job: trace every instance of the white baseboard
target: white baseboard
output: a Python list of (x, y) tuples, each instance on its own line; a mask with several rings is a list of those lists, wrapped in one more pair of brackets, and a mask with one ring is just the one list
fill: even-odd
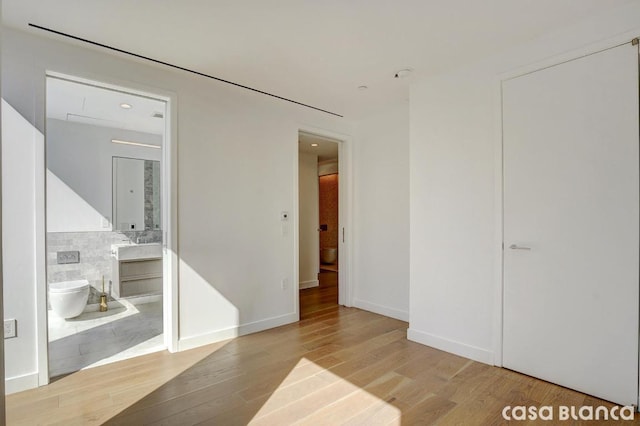
[(195, 348), (233, 338), (238, 337), (238, 327), (229, 327), (229, 328), (218, 330), (212, 332), (194, 336), (179, 338), (178, 343), (178, 352)]
[(409, 328), (407, 332), (407, 338), (412, 341), (451, 353), (480, 362), (491, 365), (493, 365), (494, 355), (491, 351), (451, 340)]
[(396, 309), (362, 300), (357, 298), (353, 300), (353, 306), (358, 308), (382, 315), (390, 317), (396, 319), (408, 322), (409, 320), (409, 312)]
[(309, 288), (318, 287), (319, 285), (319, 280), (311, 280), (307, 281), (304, 281), (300, 282), (299, 287), (301, 289), (305, 289)]
[(178, 351), (186, 350), (210, 344), (269, 329), (284, 325), (298, 321), (298, 317), (294, 312), (277, 317), (268, 318), (264, 320), (248, 323), (195, 336), (187, 337), (178, 340)]
[(6, 395), (19, 392), (30, 389), (37, 388), (39, 384), (38, 381), (38, 373), (25, 374), (26, 375), (9, 378), (5, 378), (5, 391)]
[(269, 318), (262, 320), (254, 322), (243, 324), (238, 327), (240, 336), (257, 332), (277, 327), (295, 322), (297, 322), (299, 319), (295, 312), (294, 312), (280, 316)]

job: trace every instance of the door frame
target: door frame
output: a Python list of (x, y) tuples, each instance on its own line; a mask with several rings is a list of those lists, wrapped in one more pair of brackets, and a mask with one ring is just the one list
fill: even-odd
[[(178, 272), (177, 163), (177, 93), (153, 87), (149, 87), (130, 81), (120, 81), (103, 75), (79, 76), (47, 70), (44, 76), (44, 103), (43, 108), (46, 116), (46, 82), (48, 78), (55, 78), (155, 99), (165, 102), (165, 130), (162, 151), (162, 197), (161, 210), (163, 229), (163, 334), (165, 348), (171, 352), (177, 352), (179, 335), (178, 320)], [(38, 386), (48, 385), (50, 379), (49, 375), (47, 290), (46, 197), (46, 138), (47, 132), (45, 119), (44, 130), (44, 144), (41, 149), (36, 149), (36, 192), (35, 196), (36, 212), (36, 311)]]
[(292, 147), (295, 151), (294, 160), (294, 204), (293, 208), (294, 216), (293, 224), (294, 246), (293, 266), (294, 266), (292, 287), (294, 295), (294, 311), (300, 320), (299, 297), (299, 178), (299, 155), (298, 134), (301, 132), (334, 140), (338, 143), (339, 205), (339, 237), (338, 250), (340, 262), (338, 277), (338, 304), (348, 307), (353, 306), (353, 293), (352, 270), (353, 249), (352, 214), (353, 209), (352, 198), (353, 191), (352, 186), (352, 136), (304, 124), (299, 124)]
[(560, 54), (549, 57), (522, 67), (498, 74), (494, 80), (493, 100), (494, 108), (494, 132), (495, 136), (494, 147), (494, 202), (496, 214), (494, 218), (495, 236), (494, 267), (496, 272), (495, 277), (493, 298), (495, 307), (493, 318), (493, 346), (494, 356), (493, 365), (503, 367), (503, 346), (504, 260), (504, 191), (503, 124), (502, 117), (503, 113), (502, 90), (503, 82), (531, 73), (587, 56), (628, 43), (635, 38), (640, 37), (640, 29), (634, 30)]

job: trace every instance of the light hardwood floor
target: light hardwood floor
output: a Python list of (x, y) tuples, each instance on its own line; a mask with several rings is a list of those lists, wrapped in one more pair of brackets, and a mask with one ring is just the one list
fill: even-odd
[(338, 307), (338, 272), (322, 271), (319, 274), (319, 286), (317, 287), (300, 290), (300, 319), (302, 320), (310, 318), (335, 309)]
[(48, 386), (7, 397), (8, 425), (58, 424), (63, 425), (107, 424), (122, 425), (160, 424), (165, 425), (185, 425), (196, 424), (229, 425), (348, 424), (352, 425), (403, 424), (485, 425), (504, 423), (500, 414), (505, 405), (612, 405), (583, 394), (506, 370), (478, 363), (406, 340), (407, 323), (353, 308), (340, 307), (329, 301), (333, 297), (330, 286), (321, 286), (300, 296), (305, 302), (303, 319), (297, 323), (176, 354), (160, 352), (72, 374)]

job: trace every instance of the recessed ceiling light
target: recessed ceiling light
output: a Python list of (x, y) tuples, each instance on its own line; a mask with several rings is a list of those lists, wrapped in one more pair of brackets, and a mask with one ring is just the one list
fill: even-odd
[(368, 86), (364, 85), (360, 85), (362, 86), (358, 86), (358, 90), (363, 91), (368, 89)]
[(319, 146), (318, 143), (312, 143), (311, 146), (314, 147), (318, 147)]
[(409, 68), (405, 69), (402, 69), (396, 72), (394, 76), (394, 78), (399, 79), (408, 77), (412, 72), (413, 70)]
[(127, 103), (121, 103), (120, 106), (121, 108), (126, 109), (131, 109), (132, 107), (133, 106)]

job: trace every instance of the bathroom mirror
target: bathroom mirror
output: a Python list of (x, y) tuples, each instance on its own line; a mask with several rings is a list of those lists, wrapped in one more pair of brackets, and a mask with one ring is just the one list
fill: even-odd
[(126, 231), (161, 230), (160, 199), (160, 161), (118, 157), (113, 157), (113, 225), (115, 230)]

